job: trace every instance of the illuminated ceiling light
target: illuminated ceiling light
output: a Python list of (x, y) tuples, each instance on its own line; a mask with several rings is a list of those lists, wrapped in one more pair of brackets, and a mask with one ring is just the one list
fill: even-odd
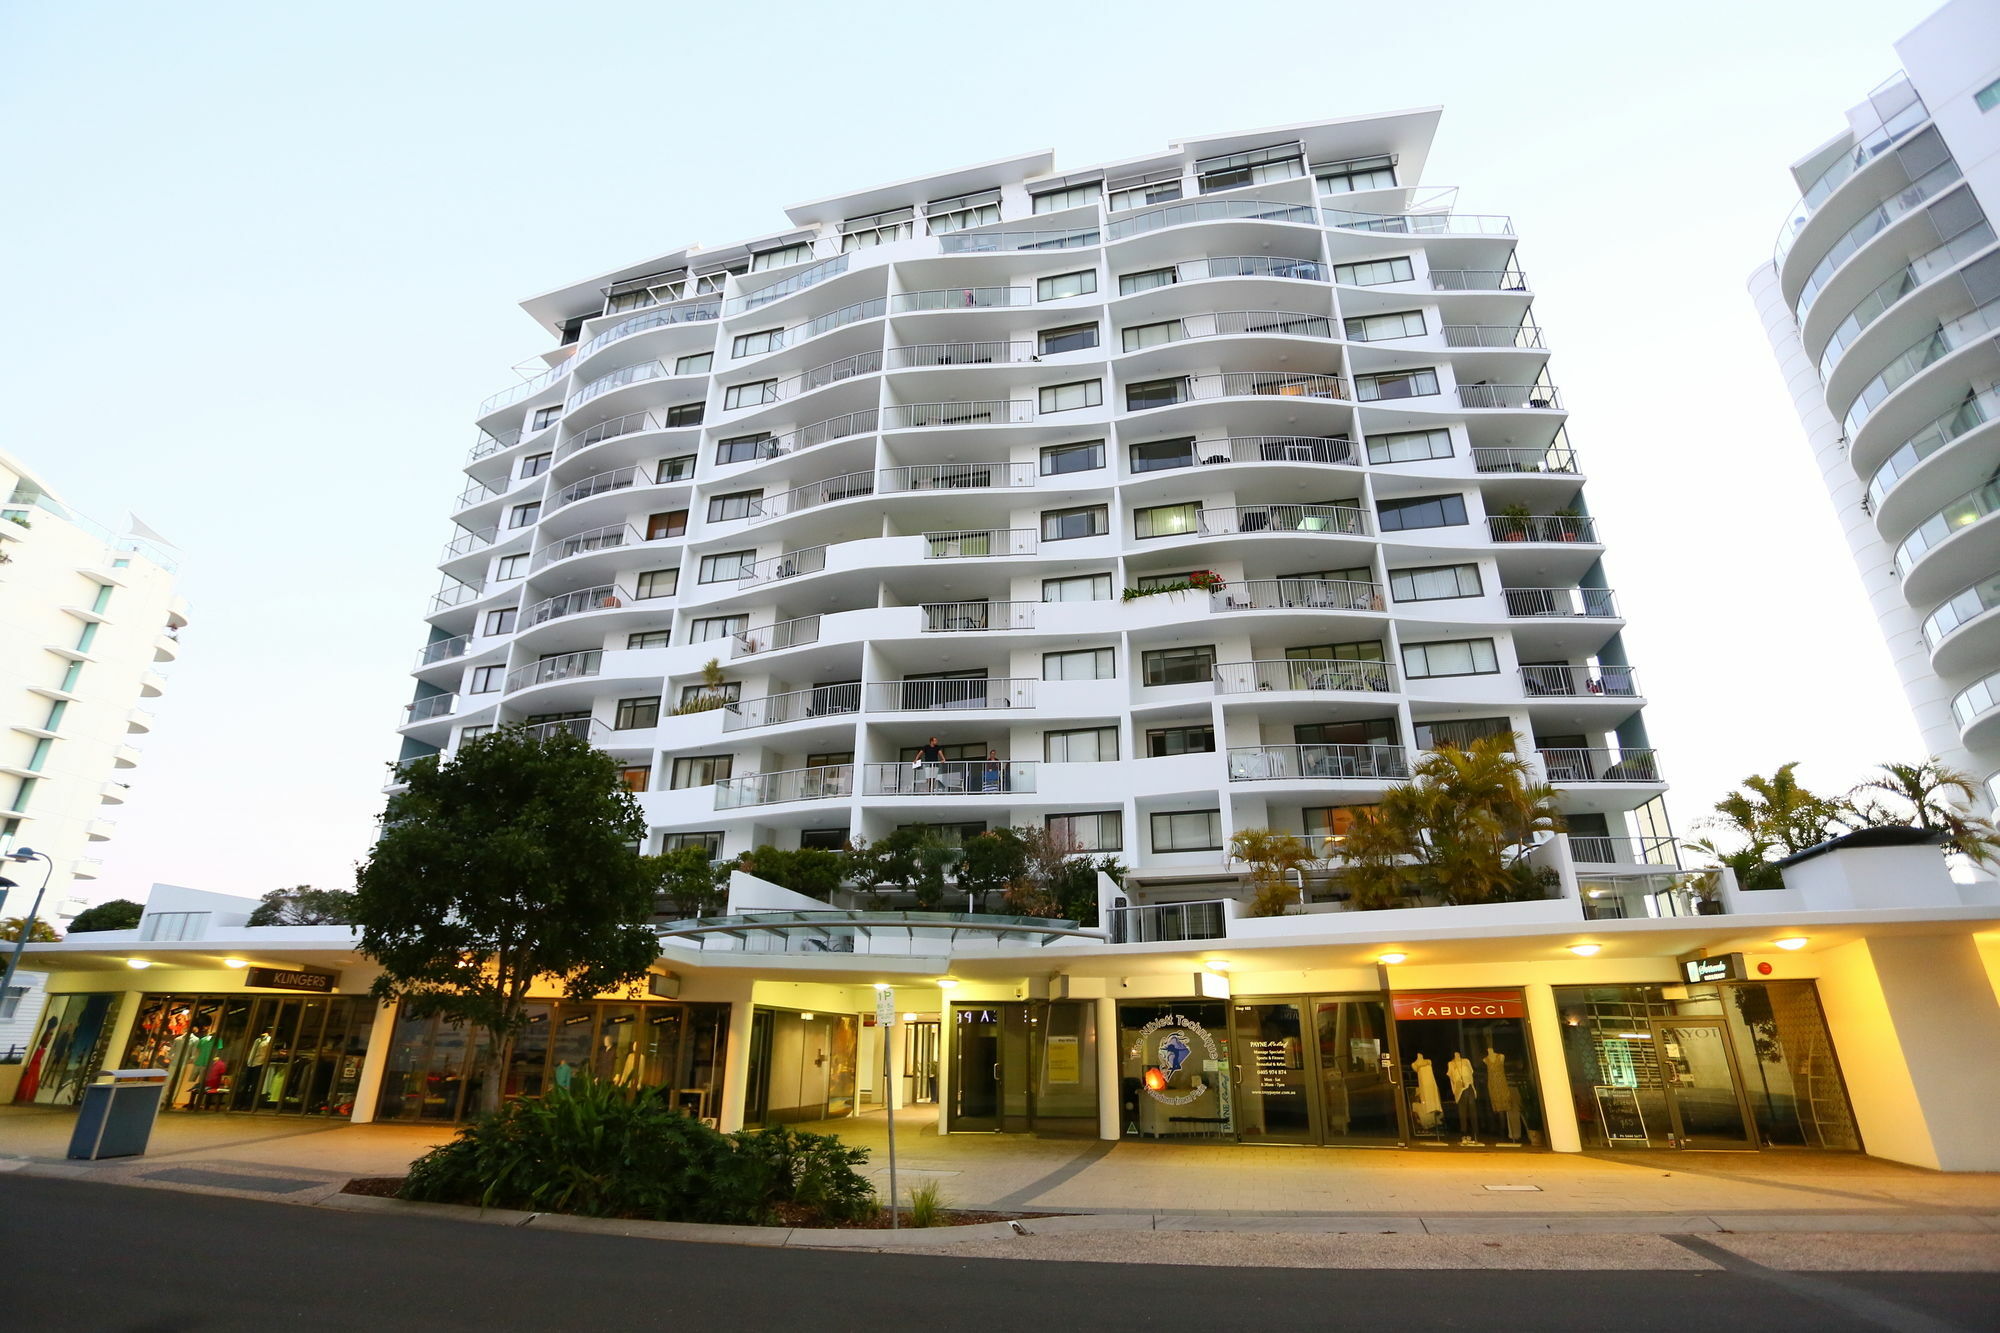
[(151, 960), (133, 957), (126, 960), (126, 966), (136, 970), (142, 970), (151, 967), (153, 964)]
[(955, 989), (960, 984), (956, 979), (948, 978), (940, 978), (936, 984), (942, 990), (947, 990)]
[(806, 1012), (799, 1015), (803, 1021), (811, 1021), (815, 1019), (816, 1015), (811, 1012)]
[(1786, 951), (1795, 951), (1805, 948), (1809, 942), (1809, 937), (1794, 936), (1777, 939), (1773, 941), (1775, 946)]
[(250, 965), (247, 960), (231, 957), (223, 960), (225, 966), (234, 969), (241, 969)]
[(1219, 973), (1227, 973), (1231, 965), (1229, 961), (1224, 959), (1212, 959), (1206, 961), (1204, 965), (1208, 970)]
[(873, 988), (879, 993), (890, 991), (893, 988), (887, 983), (874, 983)]
[(914, 1013), (906, 1013), (902, 1015), (902, 1021), (906, 1023), (915, 1022), (918, 1016)]
[(1593, 957), (1601, 951), (1601, 945), (1594, 943), (1580, 943), (1567, 946), (1569, 951), (1580, 957)]
[(1389, 965), (1399, 964), (1407, 960), (1408, 955), (1403, 952), (1392, 951), (1383, 953), (1378, 956), (1376, 961), (1382, 964)]

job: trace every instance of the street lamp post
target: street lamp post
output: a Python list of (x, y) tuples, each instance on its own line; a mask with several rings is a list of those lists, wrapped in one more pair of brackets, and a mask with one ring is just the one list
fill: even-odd
[[(5, 858), (24, 863), (39, 859), (46, 863), (43, 879), (30, 909), (23, 919), (20, 931), (4, 972), (4, 979), (0, 979), (0, 1001), (10, 994), (22, 955), (35, 927), (39, 910), (53, 870), (53, 862), (49, 857), (30, 848), (22, 847), (6, 854)], [(15, 887), (11, 881), (0, 880), (10, 887)]]

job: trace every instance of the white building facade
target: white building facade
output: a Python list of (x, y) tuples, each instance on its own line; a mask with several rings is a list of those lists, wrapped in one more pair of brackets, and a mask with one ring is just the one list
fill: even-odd
[(1774, 260), (1753, 272), (1749, 285), (1928, 750), (1985, 783), (1990, 803), (2000, 771), (2000, 557), (2000, 482), (2000, 251), (1992, 220), (2000, 206), (2000, 10), (1982, 0), (1955, 0), (1895, 44), (1904, 68), (1848, 112), (1849, 128), (1792, 165), (1802, 198), (1782, 228)]
[(548, 371), (484, 403), (403, 734), (408, 759), (509, 722), (570, 729), (620, 758), (651, 826), (649, 850), (697, 842), (726, 857), (759, 845), (835, 847), (918, 823), (958, 838), (994, 826), (1058, 826), (1081, 849), (1122, 859), (1130, 906), (1229, 900), (1240, 885), (1225, 852), (1234, 832), (1264, 827), (1326, 845), (1427, 747), (1516, 732), (1562, 795), (1570, 834), (1536, 851), (1557, 896), (1639, 915), (1674, 909), (1661, 872), (1678, 867), (1617, 604), (1532, 298), (1508, 218), (1461, 212), (1421, 175), (1439, 112), (1430, 109), (1193, 140), (1140, 159), (1064, 172), (1043, 152), (794, 206), (785, 229), (741, 244), (677, 250), (529, 300), (524, 307), (552, 338)]

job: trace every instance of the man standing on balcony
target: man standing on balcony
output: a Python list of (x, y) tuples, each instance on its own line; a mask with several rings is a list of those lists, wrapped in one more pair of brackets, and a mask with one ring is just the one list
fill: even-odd
[(935, 793), (939, 788), (940, 765), (944, 762), (944, 755), (938, 739), (934, 734), (918, 751), (913, 766), (920, 770), (920, 781), (925, 791)]

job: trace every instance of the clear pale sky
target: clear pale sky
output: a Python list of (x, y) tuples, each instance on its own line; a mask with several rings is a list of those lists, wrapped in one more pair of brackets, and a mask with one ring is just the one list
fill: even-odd
[(1896, 68), (1891, 43), (1933, 9), (1930, 0), (1699, 0), (1664, 11), (1602, 4), (1079, 4), (1046, 14), (993, 6), (616, 3), (71, 3), (0, 6), (0, 268), (10, 447), (77, 506), (116, 523), (131, 509), (182, 546), (193, 621), (91, 897), (139, 896), (156, 880), (243, 894), (304, 882), (345, 888), (369, 841), (398, 721), (477, 404), (544, 344), (516, 300), (691, 241), (718, 243), (777, 229), (786, 203), (1051, 146), (1060, 167), (1133, 156), (1188, 136), (1437, 103), (1447, 108), (1425, 183), (1459, 184), (1461, 209), (1512, 214), (1602, 528), (1680, 833), (1741, 776), (1796, 758), (1811, 782), (1843, 789), (1876, 760), (1919, 757), (1917, 735), (1743, 286), (1794, 199), (1786, 165), (1842, 128), (1841, 112)]

